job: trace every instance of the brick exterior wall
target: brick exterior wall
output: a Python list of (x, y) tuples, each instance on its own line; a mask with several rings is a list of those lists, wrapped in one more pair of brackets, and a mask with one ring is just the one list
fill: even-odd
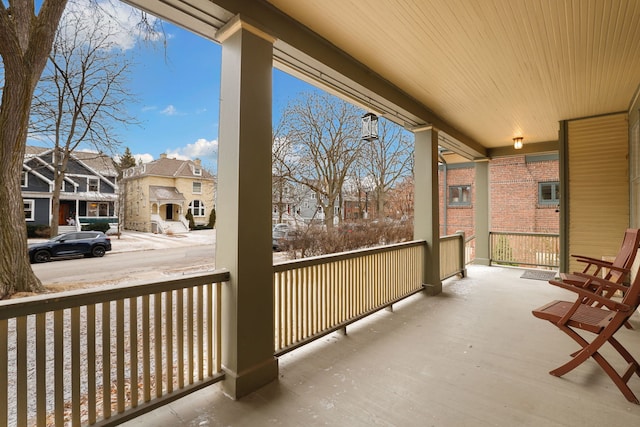
[(559, 205), (545, 205), (539, 203), (539, 182), (559, 182), (559, 160), (549, 160), (525, 162), (525, 156), (492, 159), (489, 165), (491, 231), (550, 233), (559, 233)]
[[(448, 188), (444, 188), (444, 173), (441, 168), (439, 172), (439, 182), (440, 232), (444, 235), (448, 235), (453, 234), (459, 231), (463, 231), (467, 237), (474, 234), (474, 223), (475, 187), (474, 183), (475, 179), (475, 171), (474, 164), (469, 164), (464, 167), (456, 166), (447, 170), (446, 177)], [(466, 186), (471, 185), (471, 203), (468, 205), (453, 205), (448, 203), (449, 187), (456, 186)], [(446, 206), (446, 230), (444, 225), (445, 218), (445, 208)], [(445, 201), (447, 202), (445, 207)]]
[[(524, 155), (492, 159), (489, 164), (489, 170), (491, 231), (514, 232), (559, 233), (559, 214), (557, 205), (540, 205), (538, 192), (540, 182), (559, 182), (559, 161), (542, 157), (528, 162)], [(447, 171), (447, 188), (444, 188), (444, 175), (442, 167), (439, 172), (440, 201), (440, 231), (444, 236), (463, 230), (468, 237), (474, 234), (475, 178), (475, 166), (471, 163), (467, 165), (453, 165)], [(446, 230), (445, 226), (445, 200), (448, 201), (449, 187), (471, 185), (471, 205), (454, 205), (446, 203)]]

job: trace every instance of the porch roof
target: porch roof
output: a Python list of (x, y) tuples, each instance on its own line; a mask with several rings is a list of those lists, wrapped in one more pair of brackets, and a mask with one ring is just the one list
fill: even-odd
[(172, 202), (180, 203), (186, 200), (183, 194), (178, 191), (177, 188), (169, 186), (149, 186), (149, 200), (155, 202), (174, 203)]
[[(348, 328), (348, 335), (333, 334), (282, 357), (279, 379), (237, 402), (225, 397), (217, 384), (126, 423), (130, 426), (165, 425), (186, 426), (209, 425), (255, 426), (271, 423), (275, 425), (341, 425), (358, 426), (381, 425), (474, 425), (523, 426), (610, 425), (636, 425), (640, 420), (640, 406), (629, 403), (595, 362), (588, 361), (562, 378), (550, 376), (547, 372), (565, 362), (577, 346), (551, 324), (534, 318), (531, 310), (553, 299), (569, 297), (568, 293), (539, 280), (521, 279), (522, 269), (477, 266), (469, 266), (467, 278), (446, 280), (441, 295), (433, 297), (418, 295), (396, 305), (393, 312), (382, 311)], [(618, 338), (633, 352), (640, 342), (640, 317), (638, 313), (633, 319), (634, 330), (620, 329)], [(640, 394), (640, 378), (632, 378), (629, 384), (636, 394)]]

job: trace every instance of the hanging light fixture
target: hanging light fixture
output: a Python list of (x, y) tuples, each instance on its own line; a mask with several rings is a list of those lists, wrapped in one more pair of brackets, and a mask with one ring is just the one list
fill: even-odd
[(514, 149), (521, 149), (523, 146), (523, 137), (514, 137), (513, 139), (514, 145)]
[(378, 138), (378, 118), (375, 114), (371, 113), (366, 113), (362, 118), (362, 127), (361, 138), (365, 140), (370, 141)]

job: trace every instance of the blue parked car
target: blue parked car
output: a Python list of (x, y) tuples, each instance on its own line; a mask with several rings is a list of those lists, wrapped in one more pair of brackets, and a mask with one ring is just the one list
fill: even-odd
[(52, 258), (82, 255), (86, 257), (100, 257), (104, 256), (106, 252), (111, 250), (111, 241), (103, 232), (97, 231), (82, 231), (62, 234), (56, 237), (44, 242), (30, 244), (28, 250), (30, 261), (33, 263), (41, 263), (50, 261)]

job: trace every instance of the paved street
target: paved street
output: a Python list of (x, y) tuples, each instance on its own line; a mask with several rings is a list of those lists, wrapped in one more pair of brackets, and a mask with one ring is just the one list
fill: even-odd
[[(211, 271), (215, 270), (215, 230), (200, 230), (184, 234), (169, 236), (129, 231), (125, 231), (120, 237), (110, 236), (113, 249), (102, 258), (81, 258), (60, 260), (42, 264), (32, 264), (33, 270), (43, 283), (52, 290), (61, 291), (87, 287), (104, 286), (127, 283), (136, 283), (165, 278), (178, 277), (189, 274)], [(286, 260), (286, 253), (274, 253), (274, 262)], [(33, 242), (44, 239), (29, 239)]]

